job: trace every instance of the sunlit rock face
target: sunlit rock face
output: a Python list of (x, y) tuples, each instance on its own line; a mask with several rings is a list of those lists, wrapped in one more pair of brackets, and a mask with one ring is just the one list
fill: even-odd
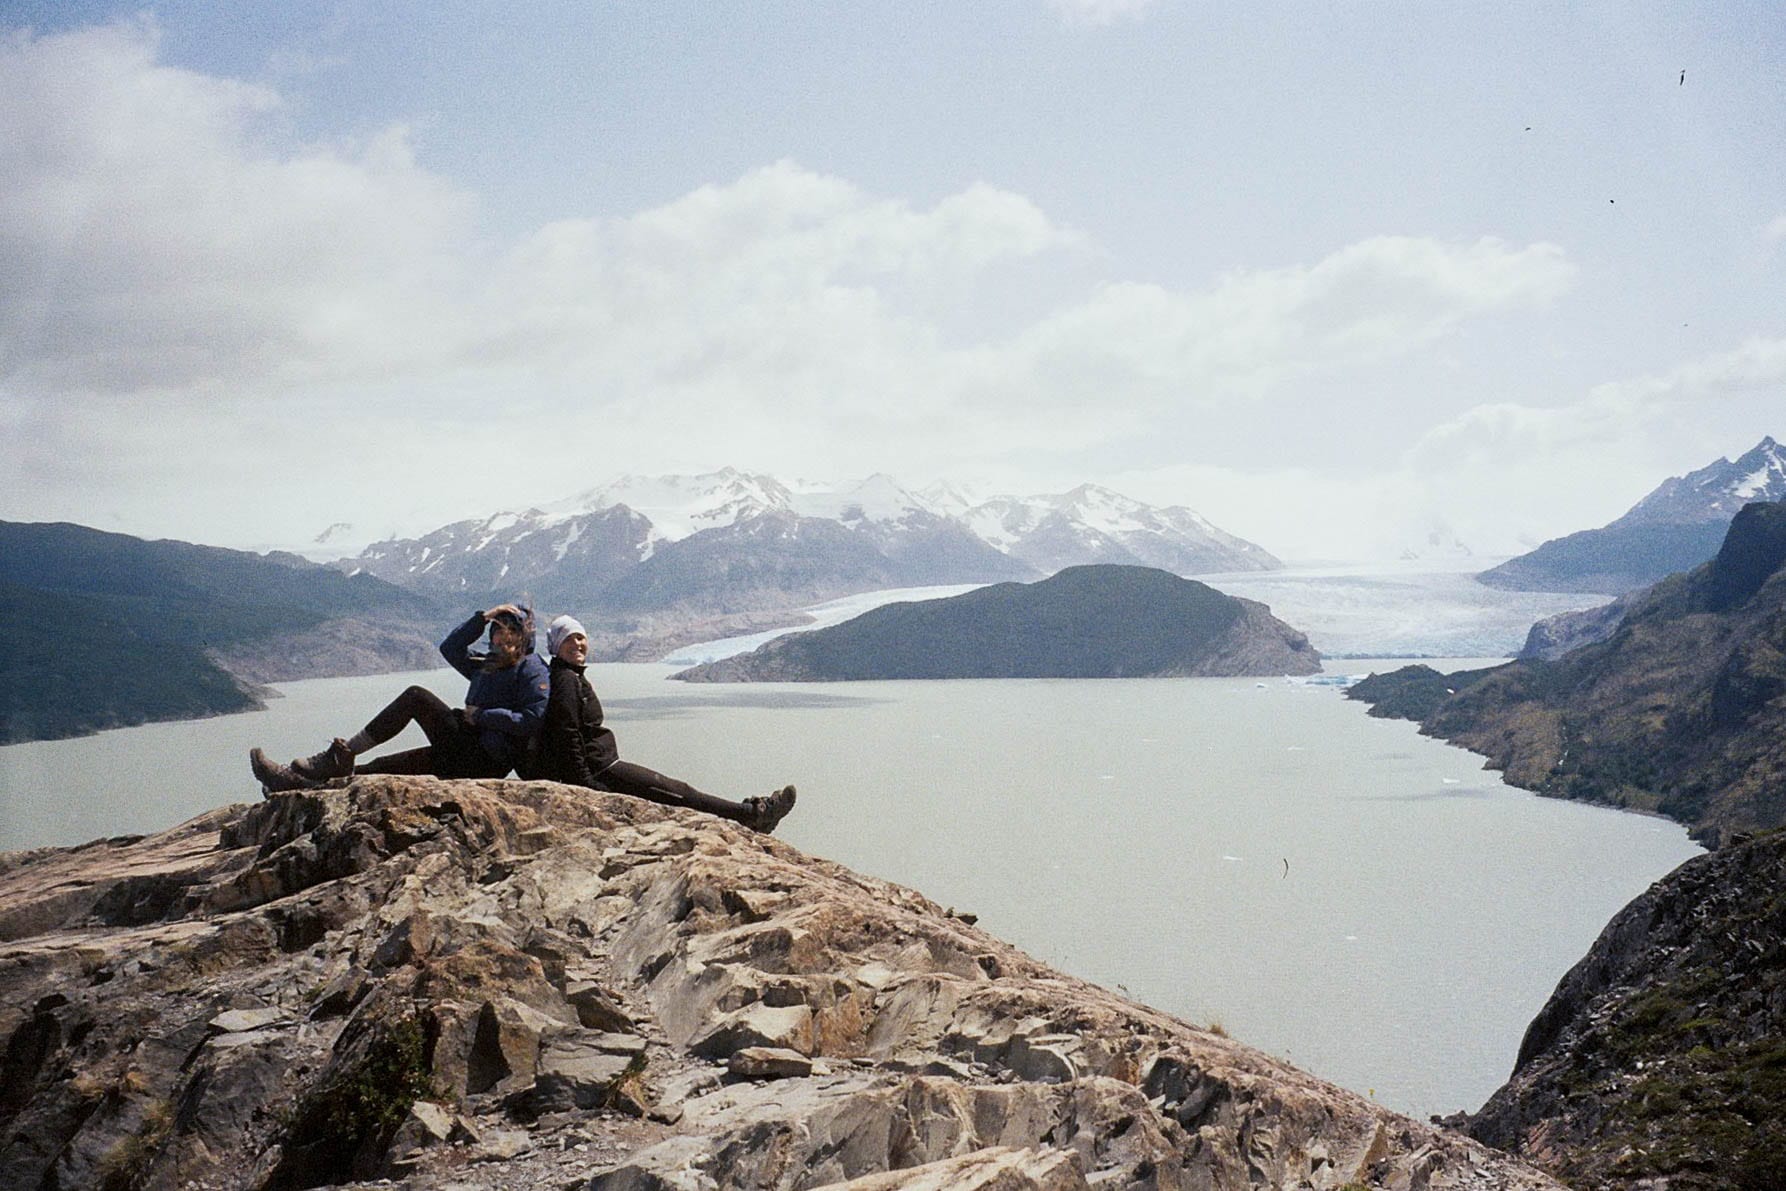
[(214, 812), (158, 835), (7, 855), (0, 870), (1, 1186), (308, 1187), (385, 1176), (419, 1187), (806, 1187), (860, 1179), (863, 1186), (1146, 1187), (1550, 1187), (1543, 1176), (1455, 1134), (1411, 1122), (1240, 1044), (1056, 973), (919, 895), (706, 816), (551, 784), (369, 777)]

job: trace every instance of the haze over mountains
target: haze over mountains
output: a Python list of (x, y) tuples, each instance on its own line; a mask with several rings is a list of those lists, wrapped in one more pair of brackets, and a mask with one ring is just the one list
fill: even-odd
[(917, 492), (882, 474), (845, 486), (794, 485), (729, 468), (700, 476), (627, 477), (542, 507), (446, 525), (420, 538), (383, 541), (333, 565), (352, 573), (364, 572), (425, 594), (479, 603), (494, 595), (528, 594), (540, 610), (570, 610), (581, 616), (632, 618), (661, 614), (714, 618), (791, 609), (827, 599), (884, 588), (1039, 578), (1070, 565), (1101, 563), (1155, 566), (1181, 574), (1274, 569), (1282, 564), (1262, 548), (1225, 532), (1187, 508), (1157, 508), (1090, 484), (1060, 494), (975, 501), (944, 485)]
[(1643, 587), (1675, 572), (1689, 570), (1714, 557), (1734, 516), (1746, 503), (1786, 500), (1786, 451), (1770, 435), (1734, 461), (1722, 458), (1696, 471), (1666, 480), (1613, 523), (1548, 541), (1534, 550), (1481, 573), (1477, 578), (1489, 585), (1513, 590), (1599, 592), (1615, 596)]

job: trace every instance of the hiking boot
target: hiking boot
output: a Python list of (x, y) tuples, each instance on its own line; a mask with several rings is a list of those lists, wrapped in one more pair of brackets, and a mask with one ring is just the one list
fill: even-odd
[(303, 778), (313, 781), (324, 781), (334, 778), (353, 776), (355, 764), (355, 756), (342, 738), (336, 738), (325, 750), (311, 756), (294, 760), (289, 767), (291, 771)]
[(290, 768), (271, 761), (259, 747), (251, 749), (249, 756), (251, 769), (267, 794), (317, 788), (321, 783), (299, 775)]
[(767, 796), (747, 798), (746, 803), (754, 814), (747, 824), (754, 830), (770, 834), (792, 809), (796, 801), (795, 786), (789, 785), (773, 792)]

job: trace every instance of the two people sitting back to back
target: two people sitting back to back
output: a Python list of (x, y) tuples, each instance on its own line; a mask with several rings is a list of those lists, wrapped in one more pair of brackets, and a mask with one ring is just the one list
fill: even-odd
[[(359, 773), (423, 774), (446, 778), (501, 778), (515, 770), (524, 778), (541, 778), (707, 812), (764, 832), (772, 831), (795, 805), (794, 786), (737, 802), (711, 795), (677, 779), (620, 759), (614, 733), (604, 726), (601, 704), (585, 674), (588, 644), (584, 627), (570, 616), (555, 617), (548, 629), (549, 664), (535, 653), (533, 614), (521, 605), (505, 604), (471, 615), (438, 646), (447, 662), (470, 681), (464, 708), (452, 708), (426, 688), (411, 685), (350, 738), (336, 738), (323, 751), (280, 766), (257, 747), (250, 752), (250, 768), (267, 793), (312, 788), (327, 780)], [(414, 722), (428, 739), (428, 745), (363, 761), (359, 757), (393, 738)], [(489, 631), (488, 651), (478, 654), (470, 649)]]

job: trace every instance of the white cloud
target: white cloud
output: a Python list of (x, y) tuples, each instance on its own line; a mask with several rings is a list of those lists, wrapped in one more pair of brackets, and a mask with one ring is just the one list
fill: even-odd
[[(9, 418), (40, 432), (0, 451), (10, 513), (73, 517), (92, 491), (110, 486), (155, 529), (214, 540), (302, 533), (356, 515), (338, 505), (435, 509), (443, 519), (556, 496), (618, 470), (678, 470), (730, 463), (793, 473), (1050, 474), (1067, 483), (1095, 477), (1126, 443), (1188, 440), (1209, 411), (1254, 409), (1269, 424), (1274, 398), (1343, 371), (1407, 359), (1485, 315), (1542, 308), (1570, 289), (1576, 269), (1556, 245), (1381, 236), (1344, 247), (1311, 264), (1231, 273), (1197, 289), (1115, 280), (1052, 300), (1052, 310), (1019, 325), (974, 313), (996, 303), (999, 278), (1050, 260), (1092, 261), (1087, 241), (1019, 194), (980, 183), (922, 207), (783, 160), (628, 217), (562, 220), (494, 249), (477, 239), (474, 199), (418, 166), (401, 125), (357, 144), (290, 144), (275, 91), (161, 66), (152, 27), (129, 25), (0, 43), (0, 113), (18, 133), (0, 142), (0, 274), (18, 281), (0, 289), (0, 392)], [(550, 425), (543, 457), (590, 474), (546, 480), (523, 468), (470, 496), (459, 479), (489, 458), (481, 428), (493, 408), (526, 427)], [(287, 459), (313, 479), (278, 502), (240, 497)], [(179, 443), (230, 453), (200, 497)], [(225, 405), (242, 421), (226, 434), (216, 425)]]
[(1155, 0), (1048, 0), (1050, 6), (1069, 26), (1107, 26), (1119, 20), (1139, 18), (1154, 6)]
[(0, 108), (8, 133), (0, 142), (0, 262), (0, 350), (6, 377), (45, 389), (117, 392), (205, 383), (236, 385), (273, 376), (337, 376), (387, 366), (393, 357), (428, 354), (458, 315), (441, 299), (463, 263), (456, 252), (469, 212), (466, 198), (415, 166), (403, 129), (393, 127), (363, 144), (276, 149), (279, 97), (267, 89), (158, 65), (155, 30), (132, 23), (36, 39), (20, 34), (0, 43)]
[(1575, 271), (1558, 247), (1544, 243), (1517, 249), (1493, 238), (1457, 245), (1426, 239), (1380, 237), (1346, 247), (1312, 266), (1232, 274), (1202, 292), (1174, 292), (1158, 286), (1122, 283), (1107, 286), (1086, 302), (1040, 323), (1024, 334), (1018, 349), (1033, 384), (1048, 376), (1077, 376), (1083, 389), (1147, 394), (1160, 402), (1256, 395), (1289, 376), (1403, 356), (1454, 330), (1466, 319), (1508, 308), (1545, 306), (1569, 288)]
[(1762, 231), (1762, 238), (1767, 244), (1774, 245), (1786, 240), (1786, 213), (1771, 220)]

